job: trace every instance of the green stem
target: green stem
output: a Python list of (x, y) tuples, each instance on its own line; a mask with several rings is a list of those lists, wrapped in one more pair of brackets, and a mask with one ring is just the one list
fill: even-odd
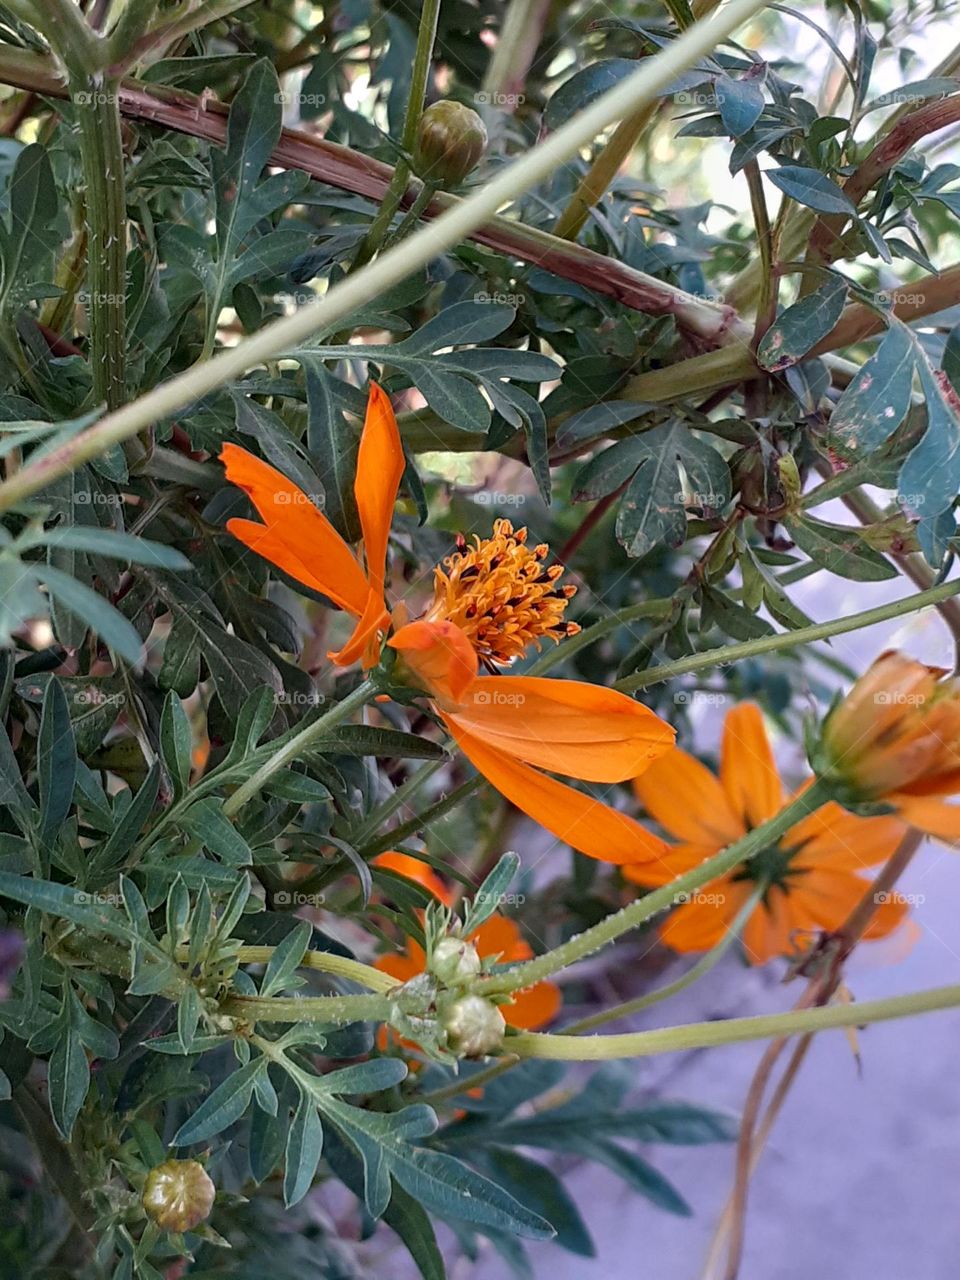
[[(396, 980), (389, 975), (353, 959), (328, 952), (307, 950), (300, 963), (300, 967), (314, 970), (352, 981), (375, 992), (386, 992), (396, 986)], [(263, 964), (268, 963), (276, 948), (269, 946), (251, 946), (241, 946), (237, 953), (237, 961), (242, 964)]]
[(367, 860), (392, 847), (410, 835), (414, 834), (457, 806), (464, 799), (480, 787), (486, 780), (478, 774), (466, 781), (432, 805), (421, 814), (416, 815), (388, 832), (362, 850), (361, 856)]
[(258, 794), (273, 777), (305, 752), (313, 743), (322, 738), (349, 716), (364, 706), (380, 691), (380, 683), (374, 675), (365, 680), (328, 712), (308, 725), (292, 737), (260, 766), (252, 776), (246, 781), (223, 803), (224, 816), (232, 817), (251, 799)]
[(874, 1023), (960, 1006), (960, 985), (950, 985), (921, 992), (858, 1003), (799, 1010), (785, 1013), (691, 1024), (632, 1033), (592, 1037), (523, 1033), (511, 1036), (505, 1041), (510, 1052), (521, 1056), (561, 1060), (593, 1061), (690, 1050), (798, 1034), (808, 1034), (823, 1030), (866, 1026)]
[(718, 647), (703, 653), (697, 653), (635, 674), (618, 681), (614, 687), (624, 692), (634, 692), (679, 676), (709, 669), (719, 665), (731, 664), (742, 659), (805, 645), (890, 620), (926, 607), (936, 605), (960, 592), (960, 580), (949, 582), (890, 603), (831, 621), (812, 625), (789, 632), (768, 635), (749, 641)]
[(818, 809), (831, 798), (832, 788), (824, 781), (816, 778), (808, 787), (797, 795), (772, 818), (680, 877), (636, 900), (591, 928), (532, 960), (505, 969), (476, 984), (477, 992), (484, 995), (506, 994), (529, 987), (593, 953), (674, 905), (679, 895), (692, 893), (767, 849), (775, 846), (800, 820)]
[(614, 1021), (629, 1017), (677, 994), (692, 985), (712, 969), (738, 939), (747, 921), (760, 902), (766, 887), (762, 884), (758, 886), (741, 908), (723, 939), (678, 979), (655, 990), (578, 1020), (564, 1028), (564, 1034), (577, 1035)]
[(734, 0), (707, 22), (700, 22), (571, 119), (543, 142), (498, 172), (489, 182), (368, 266), (339, 282), (321, 297), (267, 326), (205, 363), (195, 365), (69, 440), (65, 445), (17, 472), (0, 485), (0, 511), (6, 510), (148, 426), (176, 412), (337, 321), (407, 277), (463, 239), (498, 212), (504, 201), (513, 200), (549, 176), (608, 124), (652, 100), (680, 73), (690, 67), (763, 7), (766, 0)]
[(280, 997), (268, 998), (232, 996), (223, 1001), (219, 1009), (224, 1015), (248, 1022), (273, 1022), (296, 1023), (311, 1022), (340, 1025), (369, 1020), (387, 1022), (397, 1002), (383, 994), (319, 997)]
[(404, 807), (406, 803), (416, 795), (422, 785), (445, 764), (445, 760), (429, 760), (419, 768), (382, 803), (368, 815), (367, 819), (351, 832), (351, 840), (355, 847), (362, 847), (364, 842), (372, 838), (387, 819)]
[(566, 661), (578, 652), (616, 631), (625, 624), (645, 618), (665, 616), (669, 612), (671, 600), (663, 598), (642, 602), (617, 610), (542, 654), (531, 666), (526, 674), (541, 675)]
[(89, 360), (93, 381), (94, 404), (105, 404), (110, 412), (121, 408), (126, 402), (126, 210), (124, 165), (118, 92), (120, 82), (94, 74), (71, 79), (72, 99), (76, 107), (80, 133), (80, 147), (86, 194), (86, 214), (88, 234), (88, 273)]
[(500, 1058), (483, 1070), (455, 1079), (448, 1084), (430, 1092), (416, 1096), (416, 1102), (432, 1106), (477, 1088), (481, 1088), (519, 1063), (520, 1057), (509, 1055)]
[[(440, 0), (425, 0), (421, 10), (411, 83), (400, 143), (406, 156), (412, 154), (423, 109), (440, 11)], [(398, 161), (381, 205), (355, 257), (351, 270), (355, 270), (365, 264), (379, 251), (408, 184), (411, 173), (409, 161), (404, 157)], [(423, 208), (431, 201), (428, 197)]]

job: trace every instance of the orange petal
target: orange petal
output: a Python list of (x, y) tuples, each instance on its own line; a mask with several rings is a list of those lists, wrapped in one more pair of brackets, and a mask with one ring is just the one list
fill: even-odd
[(463, 728), (498, 751), (537, 767), (588, 781), (617, 782), (633, 778), (673, 747), (675, 731), (645, 706), (617, 691), (584, 682), (527, 676), (476, 678), (462, 694), (462, 705), (449, 713)]
[(407, 939), (406, 951), (388, 953), (377, 958), (374, 962), (374, 967), (392, 977), (399, 983), (405, 983), (422, 972), (425, 966), (425, 957), (422, 949), (413, 940)]
[(523, 937), (518, 926), (514, 920), (495, 912), (470, 937), (482, 958), (499, 956), (502, 963), (529, 960), (533, 954), (532, 949)]
[(722, 942), (726, 937), (737, 913), (752, 890), (752, 885), (745, 881), (735, 881), (728, 877), (722, 877), (690, 896), (690, 900), (677, 907), (660, 927), (660, 936), (663, 942), (674, 950), (682, 953), (707, 951)]
[(505, 756), (468, 732), (454, 720), (444, 714), (442, 718), (459, 747), (482, 775), (507, 799), (559, 839), (591, 857), (613, 864), (635, 863), (659, 856), (666, 848), (664, 843), (630, 817), (543, 774), (520, 762)]
[(648, 888), (661, 887), (669, 883), (700, 865), (719, 851), (716, 844), (683, 843), (676, 845), (665, 845), (661, 854), (652, 860), (641, 862), (633, 866), (624, 866), (621, 871), (625, 878)]
[(395, 850), (389, 850), (373, 858), (372, 866), (383, 868), (418, 884), (442, 903), (449, 904), (451, 897), (450, 891), (440, 878), (427, 863), (411, 855)]
[(403, 625), (387, 643), (402, 655), (403, 665), (421, 688), (435, 698), (443, 706), (457, 706), (476, 677), (478, 666), (477, 655), (464, 632), (452, 622), (421, 620)]
[(759, 707), (749, 702), (736, 705), (726, 716), (722, 741), (720, 778), (736, 814), (741, 817), (748, 828), (759, 826), (778, 812), (783, 802), (783, 790)]
[(923, 797), (899, 794), (888, 797), (889, 801), (896, 806), (899, 815), (907, 824), (928, 835), (948, 843), (960, 842), (960, 805), (952, 805), (935, 797)]
[(743, 932), (743, 950), (750, 964), (756, 965), (763, 964), (778, 956), (789, 956), (796, 951), (792, 936), (795, 925), (788, 904), (788, 895), (774, 888), (767, 895), (761, 906), (750, 915)]
[(389, 627), (390, 615), (381, 594), (371, 590), (364, 610), (351, 635), (339, 651), (327, 653), (330, 660), (338, 665), (347, 666), (363, 657), (365, 667), (375, 665), (378, 658), (378, 647), (375, 642), (377, 633), (385, 630)]
[(876, 865), (887, 860), (896, 849), (906, 833), (906, 824), (896, 816), (860, 817), (832, 801), (796, 824), (782, 840), (785, 848), (800, 846), (792, 861), (796, 868), (811, 868), (824, 865), (837, 870), (854, 871)]
[(405, 461), (396, 419), (388, 395), (375, 383), (371, 381), (365, 419), (358, 453), (355, 486), (355, 495), (362, 529), (368, 576), (373, 590), (383, 595), (387, 546), (399, 484), (405, 469)]
[(512, 997), (511, 1002), (502, 1006), (501, 1011), (507, 1023), (513, 1027), (525, 1030), (535, 1030), (552, 1021), (558, 1014), (562, 1005), (562, 996), (558, 987), (548, 982), (541, 982), (528, 989), (515, 993)]
[(230, 532), (291, 576), (323, 594), (356, 616), (363, 614), (369, 593), (369, 586), (363, 570), (347, 544), (328, 520), (300, 489), (273, 467), (238, 446), (228, 443), (223, 446), (220, 456), (225, 465), (227, 479), (246, 493), (264, 521), (263, 531), (254, 539), (253, 531), (261, 527), (249, 521), (229, 520), (227, 526)]
[(731, 807), (724, 790), (714, 775), (701, 763), (681, 749), (676, 748), (652, 764), (634, 783), (635, 793), (649, 814), (668, 831), (682, 841), (710, 847), (715, 852), (745, 834), (743, 822)]

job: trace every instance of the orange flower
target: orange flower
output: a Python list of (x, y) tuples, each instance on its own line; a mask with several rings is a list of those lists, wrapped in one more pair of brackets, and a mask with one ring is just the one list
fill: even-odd
[(246, 492), (264, 523), (231, 518), (226, 527), (238, 539), (293, 578), (325, 596), (358, 620), (353, 633), (339, 652), (328, 654), (333, 662), (348, 666), (362, 657), (365, 668), (377, 664), (381, 639), (391, 621), (384, 594), (386, 552), (394, 504), (405, 464), (399, 432), (389, 399), (377, 384), (371, 383), (365, 420), (358, 453), (354, 492), (363, 535), (365, 568), (327, 518), (308, 497), (277, 470), (235, 444), (225, 444), (221, 452), (228, 480)]
[(905, 822), (930, 836), (953, 842), (960, 840), (960, 806), (947, 804), (943, 798), (960, 793), (960, 680), (943, 678), (945, 670), (925, 665), (898, 652), (888, 651), (880, 656), (825, 719), (817, 771), (839, 781), (852, 802), (878, 802), (892, 807)]
[[(400, 627), (388, 643), (399, 653), (401, 674), (430, 696), (451, 735), (480, 773), (511, 802), (566, 843), (591, 856), (616, 864), (634, 863), (661, 853), (665, 845), (632, 818), (540, 772), (546, 770), (589, 782), (618, 783), (634, 777), (673, 745), (674, 731), (646, 707), (615, 691), (582, 682), (525, 677), (478, 676), (480, 663), (494, 672), (546, 638), (557, 640), (580, 629), (562, 618), (574, 588), (557, 584), (563, 568), (545, 565), (547, 546), (527, 547), (525, 528), (515, 531), (509, 521), (497, 520), (491, 539), (459, 542), (457, 552), (435, 570), (435, 600), (424, 618)], [(373, 383), (359, 453), (356, 492), (364, 536), (366, 569), (308, 498), (274, 469), (231, 444), (222, 450), (228, 477), (249, 495), (265, 523), (231, 520), (227, 527), (251, 548), (359, 619), (351, 639), (330, 659), (344, 666), (359, 659), (372, 666), (390, 619), (384, 596), (385, 555), (391, 514), (404, 461), (393, 411), (385, 394)]]
[(420, 859), (397, 850), (389, 850), (376, 856), (372, 862), (373, 866), (386, 869), (419, 885), (440, 902), (448, 907), (452, 902), (452, 895), (446, 885), (427, 863)]
[[(481, 958), (495, 958), (504, 963), (522, 962), (533, 958), (532, 949), (522, 936), (516, 923), (507, 917), (495, 913), (466, 940), (474, 945)], [(553, 983), (541, 982), (526, 990), (511, 994), (511, 1004), (502, 1006), (501, 1011), (508, 1025), (525, 1030), (534, 1030), (550, 1022), (558, 1013), (562, 1003), (559, 989)], [(415, 940), (407, 938), (404, 951), (382, 956), (375, 961), (375, 967), (395, 978), (398, 983), (404, 983), (426, 970), (426, 957), (423, 949)]]
[[(751, 964), (796, 952), (795, 934), (813, 929), (836, 930), (870, 886), (858, 871), (885, 861), (897, 847), (907, 828), (894, 816), (858, 817), (832, 801), (794, 825), (777, 847), (766, 850), (681, 903), (662, 925), (661, 936), (675, 951), (705, 951), (719, 944), (758, 885), (764, 885), (763, 896), (744, 927), (743, 944)], [(725, 719), (719, 777), (679, 748), (647, 770), (633, 785), (647, 811), (679, 841), (658, 863), (623, 869), (626, 877), (650, 887), (667, 884), (774, 816), (784, 806), (784, 792), (758, 706), (747, 702), (734, 708)], [(880, 904), (864, 937), (877, 938), (887, 935), (904, 919), (907, 904), (896, 897)]]

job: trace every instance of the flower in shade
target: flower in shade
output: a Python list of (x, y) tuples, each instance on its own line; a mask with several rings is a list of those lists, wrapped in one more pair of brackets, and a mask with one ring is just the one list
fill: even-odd
[(827, 716), (813, 762), (817, 771), (838, 785), (842, 798), (852, 804), (877, 804), (888, 807), (909, 825), (929, 835), (952, 842), (960, 840), (960, 807), (946, 802), (946, 797), (960, 793), (960, 682), (939, 668), (928, 666), (893, 650), (881, 655)]
[(374, 867), (387, 870), (417, 884), (445, 906), (452, 906), (453, 894), (437, 873), (423, 860), (398, 850), (388, 850), (376, 856), (371, 863)]
[[(465, 940), (474, 945), (481, 959), (496, 960), (503, 963), (512, 963), (530, 960), (534, 953), (513, 920), (495, 913)], [(525, 990), (511, 994), (510, 1003), (502, 1006), (501, 1011), (507, 1025), (526, 1030), (534, 1030), (550, 1022), (558, 1013), (562, 1003), (559, 989), (553, 983), (541, 982)], [(404, 950), (379, 957), (374, 966), (392, 977), (399, 983), (405, 983), (426, 970), (426, 956), (422, 947), (415, 940), (407, 938)]]
[[(613, 784), (633, 778), (673, 745), (674, 731), (650, 710), (620, 692), (584, 682), (493, 674), (529, 650), (579, 630), (563, 617), (574, 587), (561, 585), (562, 566), (547, 564), (547, 546), (528, 547), (526, 530), (499, 519), (490, 538), (458, 542), (457, 550), (435, 572), (433, 601), (423, 618), (399, 626), (388, 642), (398, 655), (396, 676), (426, 693), (457, 744), (482, 775), (517, 807), (575, 849), (613, 864), (635, 863), (660, 854), (664, 843), (627, 815), (549, 776), (552, 772), (592, 783)], [(395, 419), (387, 396), (373, 383), (359, 451), (355, 489), (363, 534), (362, 561), (304, 494), (273, 468), (233, 444), (222, 450), (228, 478), (248, 494), (264, 523), (232, 519), (227, 528), (253, 550), (357, 619), (351, 639), (330, 658), (336, 663), (374, 665), (392, 622), (384, 591), (386, 551), (392, 510), (403, 469), (403, 453)]]
[[(860, 817), (831, 801), (795, 824), (778, 843), (691, 895), (684, 896), (660, 929), (663, 940), (678, 952), (705, 951), (721, 942), (752, 895), (760, 896), (743, 929), (743, 944), (750, 962), (760, 964), (776, 956), (796, 954), (798, 937), (813, 930), (836, 931), (870, 887), (860, 872), (887, 860), (907, 832), (904, 823), (893, 815)], [(657, 862), (623, 870), (626, 877), (650, 887), (669, 883), (776, 815), (785, 803), (785, 794), (758, 706), (746, 702), (731, 709), (724, 722), (719, 776), (681, 749), (654, 763), (633, 785), (647, 812), (679, 841)], [(885, 937), (903, 920), (908, 906), (898, 895), (883, 895), (864, 937)]]

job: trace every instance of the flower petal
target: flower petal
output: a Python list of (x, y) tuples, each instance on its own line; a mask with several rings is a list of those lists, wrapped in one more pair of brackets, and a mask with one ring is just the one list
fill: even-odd
[(420, 859), (397, 850), (390, 850), (376, 856), (371, 864), (375, 867), (386, 869), (419, 885), (442, 903), (449, 905), (451, 898), (450, 890), (428, 864)]
[(621, 865), (658, 857), (666, 848), (664, 843), (630, 817), (503, 754), (468, 732), (454, 720), (441, 713), (447, 727), (460, 748), (481, 774), (508, 800), (558, 838), (581, 852), (605, 862)]
[(690, 900), (677, 907), (660, 927), (660, 939), (674, 950), (682, 953), (707, 951), (718, 945), (726, 938), (735, 917), (753, 888), (747, 881), (735, 881), (728, 877), (722, 877), (707, 886)]
[(379, 647), (376, 642), (377, 633), (388, 630), (390, 622), (390, 615), (381, 594), (371, 590), (363, 614), (359, 619), (351, 635), (339, 651), (328, 651), (328, 658), (337, 665), (348, 666), (362, 657), (364, 667), (376, 666), (379, 656)]
[(783, 802), (783, 789), (759, 707), (747, 701), (732, 708), (725, 718), (721, 755), (720, 778), (734, 810), (748, 828), (759, 826), (778, 812)]
[(422, 689), (436, 699), (441, 706), (457, 706), (476, 676), (478, 667), (477, 655), (464, 632), (452, 622), (421, 620), (403, 625), (387, 643), (402, 655), (403, 664)]
[(648, 813), (668, 831), (682, 841), (705, 846), (714, 853), (745, 834), (743, 821), (732, 808), (725, 791), (713, 773), (700, 762), (680, 748), (676, 748), (650, 766), (634, 783), (634, 791)]
[(899, 815), (909, 825), (930, 836), (948, 843), (960, 843), (960, 805), (953, 805), (934, 797), (921, 797), (900, 794), (887, 797), (896, 807)]
[(532, 987), (513, 994), (510, 1002), (501, 1007), (501, 1011), (506, 1021), (510, 1026), (525, 1030), (535, 1030), (552, 1021), (558, 1014), (562, 1006), (562, 995), (559, 988), (551, 982), (540, 982)]
[(227, 526), (230, 532), (252, 549), (307, 586), (326, 595), (337, 604), (358, 617), (364, 612), (370, 590), (366, 575), (347, 544), (328, 520), (300, 489), (275, 468), (236, 445), (229, 443), (223, 446), (220, 456), (225, 465), (227, 480), (245, 492), (263, 519), (264, 527), (245, 520), (229, 520)]
[(398, 488), (405, 469), (405, 459), (395, 416), (390, 399), (377, 383), (371, 382), (365, 419), (358, 452), (355, 486), (355, 496), (362, 529), (368, 576), (371, 588), (382, 596), (384, 589), (386, 553)]
[(743, 949), (747, 959), (753, 965), (763, 964), (776, 957), (793, 955), (796, 949), (792, 939), (793, 931), (796, 926), (788, 902), (788, 894), (772, 888), (760, 907), (750, 915), (743, 932)]
[(499, 913), (495, 913), (470, 935), (470, 940), (476, 947), (480, 958), (499, 957), (501, 963), (510, 963), (529, 960), (533, 954), (532, 948), (523, 937), (518, 926), (514, 920)]
[(462, 706), (449, 713), (460, 725), (498, 751), (532, 765), (586, 781), (621, 782), (642, 773), (650, 763), (672, 749), (676, 731), (646, 707), (617, 691), (585, 682), (528, 676), (476, 678), (462, 694)]
[(847, 871), (855, 871), (876, 865), (887, 860), (896, 849), (906, 833), (906, 824), (895, 815), (871, 817), (858, 816), (832, 801), (796, 824), (781, 842), (785, 848), (800, 846), (792, 861), (793, 867), (808, 869), (820, 866)]

